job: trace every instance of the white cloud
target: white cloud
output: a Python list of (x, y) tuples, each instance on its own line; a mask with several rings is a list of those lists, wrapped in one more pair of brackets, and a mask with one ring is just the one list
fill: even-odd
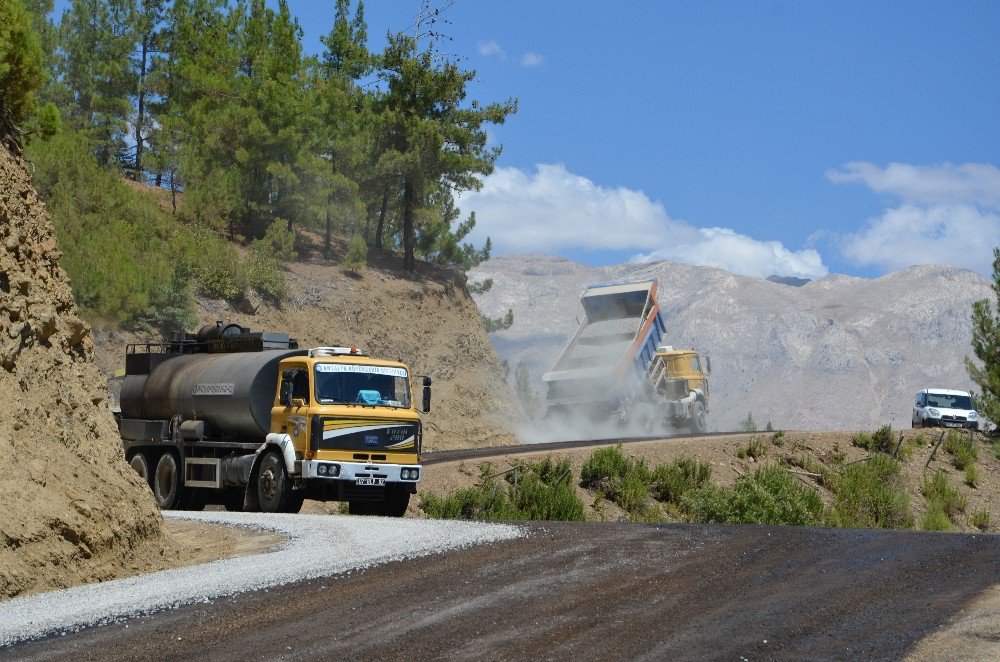
[(885, 269), (902, 269), (916, 264), (941, 263), (968, 268), (987, 275), (991, 271), (992, 248), (1000, 244), (1000, 169), (990, 164), (944, 164), (933, 166), (922, 166), (894, 163), (882, 168), (866, 162), (851, 162), (841, 170), (828, 171), (827, 178), (834, 182), (862, 182), (874, 191), (898, 197), (897, 205), (885, 210), (880, 216), (870, 219), (865, 229), (841, 237), (841, 249), (845, 256), (857, 264), (879, 266)]
[(496, 56), (503, 60), (507, 59), (507, 54), (495, 39), (477, 43), (477, 50), (480, 55), (487, 56)]
[(543, 55), (531, 52), (528, 52), (523, 55), (521, 59), (521, 65), (525, 67), (533, 67), (542, 65), (544, 61)]
[(662, 259), (724, 268), (735, 273), (765, 277), (774, 274), (814, 278), (826, 275), (827, 271), (818, 252), (810, 248), (798, 251), (789, 250), (778, 241), (760, 241), (725, 228), (697, 228), (685, 222), (670, 218), (662, 204), (651, 200), (642, 192), (622, 187), (615, 188), (599, 186), (587, 178), (568, 172), (563, 164), (539, 164), (533, 173), (514, 168), (499, 168), (485, 180), (481, 191), (464, 193), (458, 202), (464, 211), (477, 211), (477, 225), (471, 238), (479, 244), (490, 235), (497, 254), (512, 252), (557, 252), (568, 249), (636, 251), (635, 261)]

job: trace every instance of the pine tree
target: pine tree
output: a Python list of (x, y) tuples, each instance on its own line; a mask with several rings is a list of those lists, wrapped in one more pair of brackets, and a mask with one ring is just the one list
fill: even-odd
[(73, 0), (62, 17), (60, 46), (62, 53), (58, 66), (58, 73), (69, 94), (67, 111), (74, 127), (87, 133), (94, 142), (99, 163), (107, 165), (116, 159), (122, 159), (126, 150), (126, 139), (132, 107), (130, 99), (136, 86), (131, 61), (134, 38), (133, 19), (135, 12), (134, 0)]
[(43, 53), (41, 43), (32, 25), (32, 16), (20, 0), (0, 0), (0, 139), (6, 132), (2, 124), (8, 120), (19, 124), (35, 107), (34, 91), (43, 80)]
[(132, 165), (135, 178), (141, 180), (144, 169), (143, 158), (147, 141), (153, 131), (154, 123), (149, 117), (148, 108), (150, 97), (155, 91), (155, 79), (153, 75), (164, 35), (162, 23), (166, 12), (166, 0), (140, 0), (133, 15), (134, 33), (137, 39), (137, 47), (133, 64), (133, 75), (136, 81), (135, 98), (135, 117), (133, 123), (133, 137), (135, 144), (135, 157)]
[(454, 192), (479, 189), (482, 185), (481, 176), (491, 173), (501, 148), (487, 146), (486, 124), (502, 124), (508, 116), (516, 111), (516, 100), (482, 106), (474, 100), (465, 107), (466, 86), (475, 76), (475, 71), (464, 71), (448, 61), (438, 64), (432, 46), (427, 51), (418, 51), (415, 40), (402, 33), (391, 37), (381, 59), (382, 73), (388, 81), (386, 105), (394, 125), (389, 133), (397, 138), (395, 148), (400, 155), (395, 164), (400, 174), (402, 195), (400, 200), (404, 270), (414, 271), (418, 215), (431, 204), (430, 198), (442, 184)]
[(974, 302), (972, 318), (972, 348), (981, 365), (966, 357), (966, 366), (970, 377), (980, 389), (979, 393), (974, 395), (975, 405), (980, 415), (996, 425), (1000, 422), (1000, 248), (994, 248), (993, 276), (992, 288), (996, 297), (995, 308), (987, 298)]

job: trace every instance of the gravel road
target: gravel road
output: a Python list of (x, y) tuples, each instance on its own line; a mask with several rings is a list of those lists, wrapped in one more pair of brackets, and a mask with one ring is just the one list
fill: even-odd
[(87, 627), (244, 592), (258, 590), (307, 579), (342, 574), (380, 564), (523, 535), (516, 526), (460, 522), (365, 517), (211, 512), (164, 512), (165, 517), (239, 526), (247, 528), (275, 531), (290, 538), (286, 544), (273, 551), (102, 583), (88, 585), (0, 602), (0, 650), (18, 642), (54, 634), (78, 631)]
[[(999, 536), (745, 526), (649, 525), (618, 523), (526, 524), (529, 535), (330, 578), (312, 580), (158, 613), (153, 616), (15, 647), (8, 652), (18, 658), (63, 660), (210, 659), (217, 660), (300, 659), (691, 659), (900, 659), (928, 634), (944, 626), (1000, 579), (1000, 540)], [(995, 641), (984, 641), (987, 659), (1000, 654)]]

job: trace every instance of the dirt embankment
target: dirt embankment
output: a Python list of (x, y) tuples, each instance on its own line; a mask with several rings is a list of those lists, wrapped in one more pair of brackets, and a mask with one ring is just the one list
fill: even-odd
[(23, 163), (0, 147), (0, 393), (0, 502), (0, 598), (114, 576), (120, 568), (137, 563), (153, 547), (162, 549), (162, 521), (149, 490), (124, 461), (116, 425), (106, 406), (102, 377), (91, 361), (90, 328), (78, 317), (66, 275), (60, 266), (51, 220), (33, 188)]
[[(815, 477), (802, 473), (802, 464), (835, 472), (847, 463), (858, 461), (870, 455), (868, 451), (851, 445), (854, 433), (798, 431), (782, 433), (776, 437), (774, 432), (744, 433), (730, 436), (681, 438), (623, 444), (624, 455), (644, 459), (650, 467), (682, 457), (695, 458), (711, 467), (711, 481), (724, 486), (731, 486), (739, 478), (766, 464), (780, 464), (794, 471), (797, 479), (817, 489), (825, 504), (833, 503), (833, 492)], [(953, 530), (973, 532), (979, 530), (970, 520), (972, 513), (989, 511), (988, 531), (1000, 531), (1000, 463), (981, 435), (976, 441), (979, 481), (974, 488), (964, 482), (964, 472), (954, 467), (951, 456), (941, 447), (924, 469), (942, 430), (907, 430), (903, 432), (909, 454), (901, 463), (901, 477), (909, 495), (910, 504), (918, 525), (927, 508), (926, 499), (921, 491), (924, 478), (939, 470), (945, 474), (950, 485), (966, 498), (967, 506), (953, 524)], [(426, 472), (418, 493), (434, 493), (442, 495), (475, 485), (480, 475), (480, 459), (434, 464)], [(572, 462), (574, 476), (579, 476), (582, 465), (597, 448), (590, 447), (566, 451), (510, 454), (489, 459), (494, 474), (524, 462), (535, 462), (548, 455), (558, 459), (567, 458)], [(627, 520), (627, 514), (612, 501), (596, 498), (595, 492), (577, 485), (577, 493), (585, 505), (585, 516), (591, 520)], [(412, 499), (410, 507), (410, 516), (423, 516), (418, 499)], [(745, 452), (752, 442), (761, 454), (756, 458), (748, 457)], [(672, 519), (669, 513), (663, 512), (664, 519)]]
[[(199, 299), (197, 313), (200, 325), (224, 319), (254, 329), (288, 333), (304, 347), (340, 345), (357, 346), (373, 357), (406, 361), (415, 375), (430, 375), (433, 380), (432, 412), (424, 417), (426, 451), (519, 443), (513, 431), (525, 417), (505, 379), (504, 371), (484, 329), (478, 309), (466, 290), (463, 277), (458, 272), (421, 263), (414, 277), (397, 269), (396, 259), (374, 251), (368, 266), (351, 275), (339, 268), (337, 256), (327, 261), (315, 250), (287, 266), (285, 273), (291, 295), (280, 307), (263, 302), (253, 315), (223, 301)], [(149, 340), (149, 336), (104, 330), (96, 335), (98, 362), (106, 376), (123, 367), (125, 344)], [(413, 393), (419, 399), (421, 392), (415, 381)]]

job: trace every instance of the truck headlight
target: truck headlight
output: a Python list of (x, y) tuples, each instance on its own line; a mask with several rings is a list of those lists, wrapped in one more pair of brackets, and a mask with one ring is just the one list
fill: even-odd
[(328, 475), (332, 477), (338, 476), (340, 472), (340, 468), (339, 465), (332, 464), (328, 466)]
[(939, 410), (932, 408), (928, 408), (927, 413), (932, 417), (936, 417), (934, 418), (940, 417), (940, 413)]
[(968, 419), (971, 420), (977, 420), (978, 418), (978, 413), (975, 411), (970, 411), (968, 415)]

